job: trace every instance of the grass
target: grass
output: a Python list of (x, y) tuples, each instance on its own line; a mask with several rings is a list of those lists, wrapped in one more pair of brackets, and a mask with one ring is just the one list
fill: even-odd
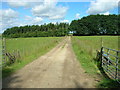
[(2, 77), (2, 39), (0, 34), (0, 80)]
[(31, 62), (47, 52), (58, 44), (63, 38), (61, 37), (62, 38), (58, 37), (42, 37), (38, 38), (20, 38), (6, 39), (6, 51), (12, 53), (16, 50), (18, 50), (20, 53), (20, 59), (14, 63), (10, 65), (6, 65), (5, 68), (4, 66), (2, 71), (3, 73), (3, 77), (5, 77), (9, 75), (17, 70), (18, 70), (23, 67), (27, 64)]
[(104, 78), (99, 84), (98, 82), (98, 88), (120, 88), (120, 83), (119, 85), (116, 81), (109, 79)]
[[(100, 51), (102, 45), (101, 43), (101, 39), (102, 37), (103, 45), (104, 47), (108, 47), (109, 48), (118, 50), (118, 36), (75, 36), (73, 37), (72, 38), (72, 46), (75, 53), (82, 67), (85, 69), (86, 73), (87, 73), (92, 76), (100, 75), (101, 73), (99, 69), (97, 64), (98, 64), (96, 60), (97, 53), (96, 50), (99, 50)], [(103, 80), (96, 86), (101, 87), (114, 87), (114, 85), (115, 81), (112, 81), (108, 79), (104, 79), (104, 77), (100, 78)], [(118, 85), (117, 83), (116, 85)]]

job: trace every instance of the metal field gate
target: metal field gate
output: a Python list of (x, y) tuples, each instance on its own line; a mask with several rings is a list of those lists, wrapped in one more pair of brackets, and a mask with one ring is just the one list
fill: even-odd
[(119, 82), (120, 84), (120, 51), (119, 51), (112, 49), (104, 47), (101, 48), (102, 58), (102, 67), (105, 72), (110, 78)]

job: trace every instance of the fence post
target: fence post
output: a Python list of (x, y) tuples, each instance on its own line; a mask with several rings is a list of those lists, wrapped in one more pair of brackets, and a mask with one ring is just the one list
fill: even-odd
[(5, 66), (6, 60), (5, 54), (6, 50), (6, 42), (5, 38), (2, 38), (2, 58), (3, 60), (1, 61), (5, 63), (3, 63)]
[(100, 67), (104, 66), (103, 65), (102, 58), (103, 58), (102, 54), (103, 56), (103, 38), (101, 36), (101, 56)]
[(116, 57), (117, 55), (116, 60), (116, 69), (115, 78), (117, 81), (118, 77), (118, 54), (120, 53), (116, 52)]
[(103, 47), (101, 47), (101, 51), (100, 62), (100, 67), (104, 66), (103, 65), (102, 61), (103, 55), (102, 57), (103, 53)]

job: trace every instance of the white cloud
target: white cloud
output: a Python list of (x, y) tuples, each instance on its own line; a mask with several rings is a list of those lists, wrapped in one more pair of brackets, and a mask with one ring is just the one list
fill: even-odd
[(63, 19), (65, 16), (68, 9), (67, 7), (60, 6), (56, 6), (56, 2), (48, 2), (48, 0), (44, 0), (47, 1), (43, 3), (45, 4), (39, 5), (38, 5), (32, 8), (32, 11), (33, 15), (39, 17), (39, 16), (42, 17), (46, 17), (52, 20), (59, 19)]
[(87, 13), (92, 14), (97, 14), (104, 13), (108, 11), (113, 9), (118, 6), (118, 1), (120, 0), (113, 0), (115, 1), (111, 0), (95, 0), (97, 1), (92, 1), (88, 10), (87, 9)]
[(1, 25), (0, 26), (1, 27), (2, 27), (0, 30), (0, 32), (2, 32), (8, 28), (15, 27), (13, 26), (18, 26), (19, 24), (18, 25), (18, 20), (16, 19), (12, 20), (11, 20), (4, 22), (3, 21)]
[(78, 12), (75, 16), (76, 19), (79, 19), (80, 18), (80, 14)]
[(59, 22), (65, 23), (69, 23), (69, 20), (63, 20)]
[(10, 9), (0, 10), (0, 32), (4, 32), (2, 31), (8, 28), (10, 28), (16, 26), (22, 26), (29, 25), (38, 24), (42, 24), (40, 23), (44, 20), (40, 17), (35, 17), (29, 16), (25, 16), (24, 20), (20, 21), (22, 20), (19, 19), (18, 12), (15, 11), (9, 8)]
[(67, 12), (68, 8), (66, 7), (58, 6), (60, 7), (55, 7), (51, 10), (49, 15), (49, 19), (53, 20), (58, 19), (63, 19), (65, 16)]
[(9, 5), (13, 7), (28, 7), (29, 5), (29, 3), (25, 2), (8, 2)]
[(56, 24), (58, 22), (51, 22), (52, 24)]
[(16, 18), (18, 15), (19, 14), (15, 11), (9, 8), (9, 9), (4, 10), (0, 10), (0, 17), (1, 15), (3, 19), (7, 19)]
[[(1, 20), (0, 21), (2, 24), (0, 24), (0, 28), (1, 27), (3, 28), (0, 30), (3, 30), (7, 28), (11, 27), (17, 24), (16, 21), (17, 23), (18, 12), (15, 11), (9, 8), (10, 9), (0, 10), (0, 16)], [(2, 31), (0, 31), (0, 32), (1, 32)]]
[(42, 22), (44, 20), (40, 17), (35, 17), (33, 20), (34, 25), (35, 24), (38, 24)]
[(41, 17), (45, 17), (51, 19), (51, 20), (62, 19), (64, 18), (66, 13), (68, 9), (67, 7), (60, 6), (56, 6), (58, 0), (35, 0), (33, 1), (35, 2), (30, 2), (34, 0), (21, 0), (20, 0), (16, 2), (16, 0), (8, 0), (8, 4), (13, 7), (28, 7), (26, 8), (30, 7), (33, 9), (31, 10), (34, 16)]
[[(7, 3), (11, 6), (17, 8), (17, 7), (21, 7), (30, 8), (33, 15), (34, 16), (27, 16), (27, 15), (23, 18), (18, 15), (19, 13), (15, 11), (12, 9), (0, 10), (0, 23), (2, 22), (2, 24), (0, 24), (0, 28), (1, 26), (2, 28), (2, 30), (16, 26), (32, 25), (36, 24), (36, 25), (38, 24), (39, 25), (45, 22), (42, 21), (45, 19), (56, 20), (60, 19), (64, 19), (64, 18), (68, 9), (67, 7), (63, 6), (57, 6), (56, 3), (57, 5), (57, 0), (34, 0), (36, 1), (32, 3), (31, 1), (33, 0), (7, 0)], [(66, 21), (64, 20), (64, 22), (68, 22), (66, 19)]]
[(108, 12), (102, 13), (101, 14), (105, 15), (109, 15), (110, 14), (109, 10)]
[(59, 0), (51, 0), (53, 1), (49, 0), (7, 0), (8, 4), (13, 7), (31, 7), (45, 3), (50, 3), (48, 4), (55, 3)]
[(24, 20), (25, 19), (23, 22), (19, 22), (19, 26), (32, 25), (37, 24), (35, 25), (40, 24), (41, 24), (43, 20), (43, 18), (39, 17), (26, 16), (25, 16)]
[(37, 5), (43, 2), (45, 0), (7, 0), (8, 4), (13, 7), (34, 7), (32, 6)]
[(25, 20), (31, 20), (33, 18), (30, 16), (26, 15), (25, 18)]

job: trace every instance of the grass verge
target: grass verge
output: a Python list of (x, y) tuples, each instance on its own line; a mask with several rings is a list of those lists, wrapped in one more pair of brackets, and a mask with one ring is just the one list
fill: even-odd
[(102, 75), (101, 80), (96, 86), (96, 87), (101, 88), (115, 88), (120, 87), (120, 83), (119, 85), (116, 81), (108, 79), (109, 78), (105, 78), (98, 67), (100, 65), (98, 65), (99, 63), (96, 58), (97, 54), (96, 50), (99, 50), (100, 52), (101, 46), (101, 37), (102, 37), (103, 41), (103, 46), (113, 49), (116, 49), (117, 51), (118, 47), (118, 37), (116, 36), (79, 36), (80, 37), (75, 36), (77, 37), (72, 37), (72, 46), (75, 53), (80, 63), (83, 68), (84, 70), (85, 68), (86, 73), (94, 77), (94, 76), (98, 75), (96, 76), (100, 75), (101, 77)]
[(93, 51), (90, 49), (91, 48), (87, 46), (77, 38), (75, 37), (73, 37), (72, 40), (72, 46), (75, 53), (77, 57), (77, 58), (79, 61), (82, 67), (85, 69), (86, 73), (90, 74), (91, 75), (95, 75), (93, 74), (99, 73), (99, 71), (95, 64), (94, 63), (93, 56), (92, 58), (92, 53), (89, 53)]

